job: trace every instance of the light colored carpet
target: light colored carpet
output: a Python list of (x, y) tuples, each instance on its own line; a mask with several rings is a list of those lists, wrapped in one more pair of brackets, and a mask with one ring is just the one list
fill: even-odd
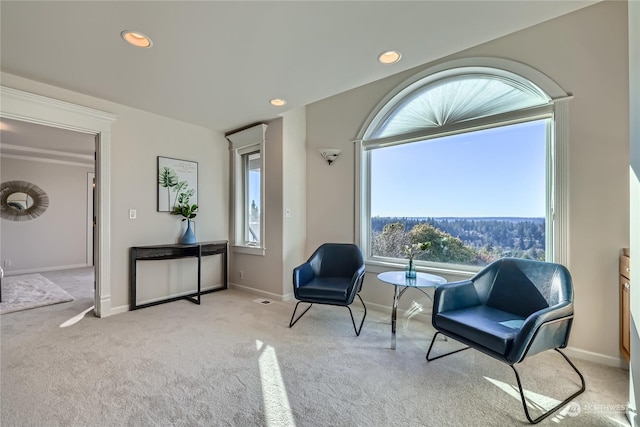
[[(355, 337), (347, 309), (340, 307), (315, 306), (292, 328), (287, 328), (294, 302), (255, 303), (256, 296), (232, 289), (204, 295), (200, 307), (184, 300), (100, 319), (88, 315), (67, 327), (68, 320), (92, 305), (89, 298), (85, 307), (75, 302), (2, 316), (0, 422), (2, 426), (336, 426), (528, 426), (515, 387), (515, 379), (509, 367), (471, 349), (427, 364), (424, 358), (434, 329), (427, 323), (406, 318), (399, 321), (397, 351), (390, 350), (389, 314), (370, 309), (360, 337)], [(566, 410), (540, 424), (558, 426), (628, 426), (623, 413), (628, 394), (628, 371), (574, 359), (587, 380), (587, 391), (574, 401), (581, 406), (570, 414)], [(557, 354), (549, 352), (532, 357), (519, 366), (532, 403), (543, 406), (550, 400), (563, 397), (578, 387), (578, 380)], [(437, 341), (437, 352), (457, 346), (455, 342)], [(356, 321), (363, 312), (354, 304)]]
[(26, 275), (9, 276), (2, 279), (2, 303), (0, 303), (0, 314), (4, 314), (19, 311), (31, 309), (44, 306), (66, 302), (75, 300), (72, 296), (54, 283), (40, 274), (24, 274)]

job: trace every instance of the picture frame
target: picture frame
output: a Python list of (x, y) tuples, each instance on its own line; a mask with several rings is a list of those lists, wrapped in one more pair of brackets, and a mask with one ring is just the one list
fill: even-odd
[(198, 204), (198, 163), (193, 161), (157, 156), (157, 212), (172, 212), (174, 207), (178, 205), (180, 198), (190, 204)]

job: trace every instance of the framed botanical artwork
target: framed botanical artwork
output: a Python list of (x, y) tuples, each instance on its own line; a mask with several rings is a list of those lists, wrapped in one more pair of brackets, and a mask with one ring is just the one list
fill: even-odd
[(196, 162), (165, 157), (157, 156), (157, 163), (158, 174), (157, 179), (157, 211), (162, 212), (169, 212), (173, 211), (174, 207), (183, 204), (197, 204), (198, 196), (198, 163)]

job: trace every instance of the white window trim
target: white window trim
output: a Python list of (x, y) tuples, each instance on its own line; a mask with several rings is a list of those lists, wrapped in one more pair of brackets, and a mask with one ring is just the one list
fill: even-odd
[[(375, 147), (383, 145), (386, 141), (381, 140), (365, 144), (365, 140), (370, 136), (393, 105), (392, 100), (411, 92), (416, 84), (436, 73), (466, 67), (484, 67), (502, 70), (515, 74), (531, 82), (541, 89), (550, 99), (551, 108), (544, 112), (552, 114), (553, 139), (547, 138), (554, 148), (546, 152), (553, 157), (547, 163), (548, 189), (551, 193), (551, 200), (547, 210), (547, 217), (553, 220), (547, 226), (547, 235), (552, 234), (553, 242), (547, 242), (547, 250), (552, 251), (548, 259), (569, 267), (569, 110), (568, 101), (573, 98), (550, 78), (538, 71), (522, 63), (498, 58), (463, 58), (430, 67), (404, 81), (391, 91), (379, 102), (366, 119), (354, 140), (356, 152), (355, 197), (355, 234), (356, 240), (363, 250), (368, 271), (375, 272), (381, 267), (404, 268), (403, 264), (394, 259), (377, 257), (372, 259), (369, 255), (370, 237), (368, 222), (362, 220), (370, 217), (370, 187), (366, 184), (370, 181), (369, 152), (364, 145)], [(417, 263), (418, 270), (444, 274), (458, 274), (469, 275), (479, 270), (479, 267), (431, 263), (425, 264)], [(404, 142), (411, 142), (427, 135), (410, 135), (415, 137)], [(553, 233), (548, 232), (552, 227)]]
[[(230, 141), (231, 164), (232, 198), (231, 228), (232, 232), (231, 247), (231, 252), (253, 255), (264, 256), (266, 251), (265, 240), (265, 152), (265, 137), (267, 124), (259, 124), (225, 136)], [(244, 244), (244, 180), (242, 164), (242, 154), (250, 151), (259, 151), (261, 159), (260, 204), (260, 241), (258, 246)]]

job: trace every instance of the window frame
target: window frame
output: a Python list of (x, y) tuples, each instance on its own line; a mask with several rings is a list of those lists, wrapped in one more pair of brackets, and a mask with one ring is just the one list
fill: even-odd
[[(231, 238), (231, 251), (244, 254), (264, 256), (266, 251), (265, 239), (265, 142), (266, 124), (258, 124), (243, 130), (225, 135), (230, 142), (232, 191)], [(248, 181), (245, 176), (245, 169), (243, 165), (243, 156), (259, 152), (260, 158), (260, 240), (256, 246), (245, 241), (245, 232), (248, 226), (249, 214), (246, 199), (248, 195)]]
[[(356, 150), (356, 172), (355, 183), (356, 189), (355, 230), (356, 240), (362, 248), (368, 271), (379, 272), (386, 268), (403, 268), (406, 262), (398, 258), (376, 257), (371, 256), (370, 204), (371, 188), (370, 152), (376, 148), (412, 142), (540, 119), (550, 119), (547, 126), (546, 171), (547, 201), (546, 224), (546, 243), (547, 259), (567, 265), (569, 257), (568, 244), (569, 217), (568, 212), (568, 145), (569, 139), (568, 102), (572, 97), (566, 93), (553, 81), (538, 71), (523, 64), (512, 61), (494, 58), (465, 58), (430, 67), (400, 84), (382, 99), (366, 120), (354, 141)], [(484, 117), (459, 124), (445, 125), (437, 129), (422, 130), (394, 136), (376, 139), (372, 137), (396, 106), (417, 89), (423, 87), (448, 75), (466, 75), (463, 69), (475, 74), (480, 68), (484, 74), (494, 72), (496, 76), (509, 76), (537, 87), (548, 99), (548, 104)], [(482, 267), (421, 261), (417, 263), (418, 270), (444, 274), (459, 274), (468, 275), (476, 272)]]
[[(241, 246), (254, 247), (261, 247), (261, 242), (263, 238), (263, 234), (260, 234), (260, 239), (256, 244), (252, 244), (248, 236), (250, 233), (250, 227), (249, 225), (251, 213), (251, 206), (249, 186), (249, 175), (251, 171), (250, 165), (252, 160), (251, 157), (257, 154), (259, 158), (262, 165), (262, 154), (260, 150), (259, 143), (239, 150), (238, 151), (240, 158), (242, 181), (242, 185), (241, 189), (242, 193), (242, 201), (241, 214), (243, 226), (242, 237), (236, 240), (242, 243)], [(262, 180), (262, 166), (260, 169), (260, 180)], [(260, 223), (260, 233), (262, 233), (262, 223)], [(262, 221), (262, 215), (260, 215), (260, 221)], [(260, 199), (262, 199), (262, 194), (260, 194)]]

